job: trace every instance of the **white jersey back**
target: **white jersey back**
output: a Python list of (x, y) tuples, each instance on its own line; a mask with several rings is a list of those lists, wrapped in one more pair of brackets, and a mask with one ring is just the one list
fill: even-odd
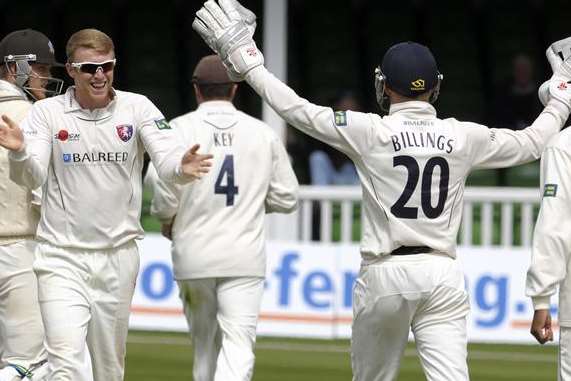
[(559, 131), (567, 117), (549, 104), (532, 125), (524, 130), (490, 129), (481, 125), (449, 119), (443, 120), (437, 118), (435, 109), (427, 102), (411, 101), (392, 105), (388, 116), (382, 118), (378, 115), (346, 111), (334, 112), (331, 108), (315, 105), (300, 97), (261, 66), (248, 73), (247, 81), (286, 121), (297, 128), (345, 153), (355, 164), (362, 184), (364, 220), (360, 252), (364, 258), (386, 255), (402, 247), (425, 246), (437, 252), (455, 257), (456, 239), (461, 220), (464, 188), (467, 175), (474, 168), (493, 168), (513, 166), (538, 159), (549, 138)]
[(173, 262), (176, 279), (186, 279), (231, 276), (265, 276), (265, 250), (264, 215), (268, 212), (290, 212), (296, 208), (298, 184), (282, 142), (268, 125), (235, 109), (229, 101), (209, 101), (201, 104), (197, 110), (172, 120), (171, 125), (180, 133), (185, 144), (200, 143), (200, 152), (214, 154), (213, 165), (210, 172), (200, 180), (184, 186), (177, 186), (159, 181), (156, 186), (152, 206), (152, 213), (161, 219), (167, 221), (176, 214), (173, 230)]

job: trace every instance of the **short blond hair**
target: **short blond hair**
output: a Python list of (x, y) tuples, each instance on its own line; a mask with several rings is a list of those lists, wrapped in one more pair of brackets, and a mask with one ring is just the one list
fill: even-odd
[(105, 33), (96, 29), (83, 29), (71, 35), (66, 45), (66, 53), (68, 62), (72, 62), (73, 56), (77, 49), (84, 48), (93, 49), (100, 53), (107, 54), (105, 53), (114, 52), (114, 45), (112, 39)]

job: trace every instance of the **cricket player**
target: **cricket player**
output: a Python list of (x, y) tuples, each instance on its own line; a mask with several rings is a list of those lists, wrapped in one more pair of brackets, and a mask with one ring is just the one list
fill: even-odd
[[(0, 146), (10, 150), (10, 178), (32, 189), (43, 186), (42, 208), (37, 233), (38, 243), (34, 268), (38, 281), (39, 300), (45, 330), (51, 381), (81, 381), (93, 378), (97, 381), (123, 380), (129, 311), (139, 264), (138, 250), (134, 240), (144, 236), (139, 221), (141, 209), (141, 172), (144, 150), (148, 151), (160, 176), (167, 180), (183, 183), (197, 179), (207, 172), (211, 156), (197, 154), (198, 144), (185, 153), (174, 130), (168, 124), (159, 110), (145, 96), (113, 89), (113, 74), (116, 61), (113, 42), (105, 33), (94, 29), (83, 29), (71, 36), (66, 45), (67, 58), (66, 69), (74, 83), (64, 94), (36, 102), (20, 127), (4, 114), (0, 132)], [(92, 370), (85, 372), (86, 341), (91, 354)]]
[[(38, 301), (37, 281), (32, 268), (36, 244), (34, 238), (40, 214), (40, 194), (9, 180), (9, 169), (8, 150), (0, 147), (0, 346), (1, 358), (0, 381), (27, 380), (44, 380), (48, 370), (47, 355), (44, 346), (44, 331)], [(50, 71), (53, 66), (63, 66), (56, 62), (52, 43), (43, 33), (30, 29), (13, 31), (0, 41), (0, 55), (2, 62), (0, 69), (0, 112), (19, 122), (27, 115), (34, 101), (46, 98), (46, 96), (59, 94), (64, 81), (52, 77)]]
[(390, 103), (388, 116), (332, 109), (310, 103), (277, 79), (263, 65), (263, 57), (252, 38), (252, 17), (230, 0), (210, 1), (198, 11), (193, 27), (220, 56), (234, 79), (243, 79), (291, 125), (343, 152), (355, 163), (362, 185), (364, 218), (361, 246), (362, 265), (353, 293), (352, 362), (354, 381), (396, 380), (400, 361), (411, 329), (414, 335), (422, 366), (428, 380), (468, 381), (466, 324), (469, 307), (462, 271), (456, 257), (456, 239), (461, 219), (465, 179), (472, 169), (507, 167), (538, 159), (548, 139), (559, 131), (569, 114), (571, 106), (571, 88), (563, 85), (571, 79), (571, 66), (568, 61), (558, 64), (550, 85), (551, 100), (532, 125), (521, 131), (488, 128), (482, 125), (450, 119), (439, 119), (432, 104), (436, 100), (442, 78), (433, 55), (427, 47), (413, 42), (397, 43), (386, 52), (375, 74), (378, 103)]
[(181, 135), (184, 143), (197, 142), (214, 156), (212, 172), (200, 181), (185, 186), (173, 185), (158, 180), (150, 212), (163, 221), (163, 233), (172, 239), (173, 269), (178, 283), (186, 317), (191, 330), (194, 355), (193, 380), (198, 381), (249, 381), (252, 377), (254, 366), (254, 348), (258, 315), (263, 292), (266, 265), (264, 219), (265, 214), (273, 212), (288, 213), (296, 209), (298, 184), (283, 144), (270, 126), (237, 110), (232, 103), (237, 87), (229, 78), (219, 56), (214, 55), (201, 58), (193, 73), (193, 83), (198, 109), (174, 119), (171, 124)]
[[(531, 297), (535, 312), (530, 331), (540, 344), (553, 340), (553, 329), (550, 310), (550, 300), (559, 287), (559, 310), (558, 314), (560, 330), (559, 344), (558, 381), (571, 381), (571, 276), (567, 275), (571, 272), (571, 146), (571, 129), (567, 128), (551, 139), (544, 151), (541, 160), (541, 189), (542, 197), (541, 206), (534, 234), (531, 265), (527, 275), (526, 294)], [(571, 56), (571, 39), (565, 39), (555, 46), (555, 54), (562, 52), (564, 58)], [(548, 101), (549, 96), (541, 98), (543, 102)]]

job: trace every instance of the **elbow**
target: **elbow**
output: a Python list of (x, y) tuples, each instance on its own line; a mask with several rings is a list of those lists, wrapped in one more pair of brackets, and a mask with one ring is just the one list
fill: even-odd
[(297, 198), (293, 198), (291, 201), (284, 206), (282, 213), (288, 213), (286, 214), (292, 213), (298, 209), (298, 200)]
[(266, 213), (279, 213), (288, 214), (293, 212), (298, 209), (298, 201), (297, 197), (292, 197), (288, 199), (283, 199), (278, 202), (266, 201)]

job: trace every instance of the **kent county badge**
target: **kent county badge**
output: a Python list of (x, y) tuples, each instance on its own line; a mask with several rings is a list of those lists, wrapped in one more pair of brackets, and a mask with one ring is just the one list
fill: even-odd
[(120, 125), (115, 127), (119, 138), (124, 142), (126, 142), (130, 140), (133, 135), (133, 126), (131, 125)]

